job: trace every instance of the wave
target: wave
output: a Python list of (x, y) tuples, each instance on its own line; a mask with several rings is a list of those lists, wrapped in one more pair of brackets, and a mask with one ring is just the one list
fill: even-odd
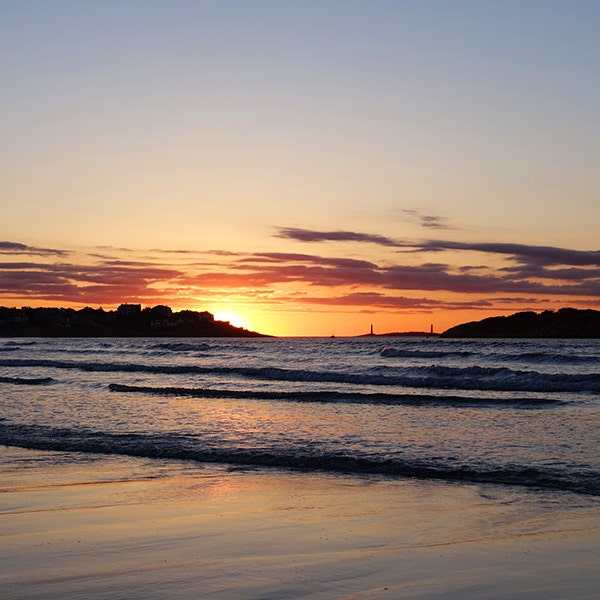
[(274, 450), (254, 450), (234, 448), (220, 448), (204, 444), (201, 440), (175, 434), (110, 433), (86, 430), (79, 430), (36, 425), (6, 424), (0, 421), (0, 444), (34, 449), (135, 456), (159, 459), (170, 459), (299, 470), (306, 472), (316, 471), (362, 475), (374, 474), (383, 476), (511, 485), (575, 492), (583, 494), (600, 495), (600, 476), (592, 471), (558, 470), (547, 468), (518, 465), (503, 466), (463, 465), (455, 467), (446, 465), (440, 460), (431, 462), (391, 459), (385, 457), (355, 456), (338, 453), (310, 453), (303, 449), (294, 448), (285, 453)]
[(543, 352), (526, 352), (514, 355), (512, 354), (504, 355), (507, 360), (531, 363), (541, 363), (564, 364), (572, 365), (583, 364), (596, 364), (600, 365), (600, 356), (571, 354), (567, 353), (563, 354), (559, 354)]
[(277, 400), (299, 402), (309, 402), (390, 405), (437, 406), (501, 407), (534, 408), (567, 404), (559, 400), (544, 398), (470, 397), (447, 395), (407, 394), (344, 392), (330, 390), (304, 391), (240, 390), (205, 388), (137, 386), (111, 383), (108, 388), (113, 392), (130, 393), (141, 393), (165, 396), (181, 396), (205, 399), (236, 399)]
[(174, 352), (180, 352), (199, 351), (203, 352), (213, 349), (210, 345), (205, 343), (197, 344), (186, 342), (171, 342), (167, 343), (162, 343), (156, 344), (150, 347), (152, 349), (162, 350), (166, 350)]
[(391, 368), (384, 366), (370, 369), (361, 373), (351, 373), (270, 367), (214, 366), (188, 365), (159, 365), (130, 363), (67, 361), (44, 359), (18, 359), (6, 358), (0, 360), (0, 366), (19, 367), (41, 367), (63, 369), (73, 369), (92, 372), (119, 372), (165, 374), (225, 374), (265, 380), (295, 382), (316, 382), (367, 385), (391, 385), (418, 388), (516, 392), (600, 392), (600, 373), (586, 374), (546, 373), (516, 370), (505, 367), (451, 367), (434, 365), (427, 367), (401, 367)]
[(596, 364), (600, 365), (600, 356), (594, 355), (561, 354), (546, 352), (501, 353), (497, 354), (466, 351), (450, 351), (438, 350), (440, 351), (399, 349), (391, 346), (384, 346), (379, 352), (380, 356), (387, 358), (422, 358), (427, 359), (468, 358), (472, 356), (476, 356), (486, 360), (494, 360), (506, 362), (514, 362), (575, 365), (580, 364)]
[(17, 378), (0, 376), (0, 383), (6, 383), (20, 385), (45, 385), (50, 383), (54, 381), (53, 377), (33, 378)]
[(458, 357), (463, 358), (477, 355), (477, 353), (470, 351), (444, 351), (418, 350), (398, 349), (394, 347), (384, 346), (379, 352), (380, 356), (388, 358), (414, 358), (437, 359), (442, 359), (452, 357)]

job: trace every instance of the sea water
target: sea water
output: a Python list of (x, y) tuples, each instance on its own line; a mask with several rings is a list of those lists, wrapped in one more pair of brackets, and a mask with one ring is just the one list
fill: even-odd
[(68, 452), (139, 456), (165, 461), (183, 460), (195, 465), (218, 463), (234, 468), (283, 469), (364, 477), (413, 478), (480, 483), (591, 496), (600, 496), (600, 340), (468, 340), (436, 338), (364, 338), (236, 338), (0, 339), (0, 444)]

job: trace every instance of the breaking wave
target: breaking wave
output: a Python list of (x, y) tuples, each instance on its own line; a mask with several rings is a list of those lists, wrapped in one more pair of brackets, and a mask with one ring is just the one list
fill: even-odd
[(50, 383), (54, 381), (53, 377), (31, 378), (19, 378), (0, 376), (0, 383), (6, 383), (20, 385), (45, 385)]
[(440, 350), (420, 350), (398, 349), (394, 347), (384, 346), (378, 353), (383, 357), (392, 358), (409, 358), (442, 359), (456, 357), (464, 358), (477, 355), (475, 352), (467, 351), (451, 351), (451, 352)]
[(11, 425), (0, 421), (0, 443), (24, 448), (134, 456), (152, 458), (186, 460), (237, 465), (291, 469), (307, 472), (315, 471), (364, 475), (376, 475), (480, 483), (503, 484), (567, 491), (600, 496), (600, 482), (597, 474), (582, 470), (563, 471), (556, 469), (515, 464), (510, 466), (480, 465), (449, 466), (443, 462), (434, 460), (401, 460), (367, 455), (361, 456), (338, 453), (309, 451), (296, 446), (290, 447), (288, 451), (247, 449), (216, 447), (199, 439), (175, 434), (151, 434), (129, 433), (119, 434), (35, 425)]
[(542, 373), (535, 371), (514, 370), (507, 367), (482, 367), (478, 366), (462, 367), (441, 366), (393, 367), (379, 366), (360, 373), (267, 367), (179, 365), (140, 364), (116, 362), (91, 362), (42, 359), (18, 359), (6, 358), (0, 360), (0, 366), (17, 367), (42, 367), (60, 369), (71, 369), (92, 372), (118, 372), (164, 374), (224, 374), (264, 380), (294, 382), (316, 382), (367, 385), (390, 385), (420, 388), (519, 392), (600, 392), (600, 373), (573, 374), (565, 373)]
[(566, 353), (558, 353), (542, 351), (534, 352), (500, 353), (493, 353), (485, 354), (469, 351), (419, 350), (401, 349), (390, 346), (384, 346), (379, 352), (380, 356), (387, 358), (416, 359), (437, 359), (441, 360), (449, 358), (468, 358), (474, 356), (481, 357), (503, 362), (515, 362), (564, 365), (593, 364), (600, 364), (600, 357), (596, 355), (582, 355)]
[(152, 349), (172, 351), (173, 352), (192, 352), (196, 351), (203, 352), (213, 349), (211, 345), (204, 343), (198, 344), (186, 342), (168, 342), (156, 344), (151, 347)]
[(353, 391), (343, 392), (331, 390), (303, 391), (241, 390), (204, 388), (139, 386), (111, 383), (108, 388), (113, 392), (130, 393), (141, 393), (165, 396), (179, 396), (203, 399), (241, 399), (274, 400), (301, 402), (310, 402), (389, 405), (434, 406), (505, 407), (518, 408), (536, 408), (566, 404), (563, 401), (545, 398), (473, 397), (449, 395), (374, 393), (368, 393)]

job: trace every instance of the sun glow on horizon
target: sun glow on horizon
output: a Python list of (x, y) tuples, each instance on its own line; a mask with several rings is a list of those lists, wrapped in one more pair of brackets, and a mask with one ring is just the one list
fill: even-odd
[(247, 329), (251, 329), (249, 325), (248, 319), (239, 312), (228, 307), (226, 307), (221, 309), (217, 309), (213, 314), (215, 320), (220, 321), (229, 322), (232, 326)]

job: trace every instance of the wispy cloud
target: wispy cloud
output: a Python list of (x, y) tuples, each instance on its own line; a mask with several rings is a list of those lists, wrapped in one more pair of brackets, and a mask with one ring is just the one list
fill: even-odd
[(447, 240), (432, 240), (416, 241), (400, 240), (375, 234), (346, 231), (319, 231), (291, 228), (280, 228), (277, 237), (303, 242), (322, 242), (333, 241), (370, 243), (388, 247), (407, 249), (419, 252), (465, 251), (503, 255), (525, 264), (549, 265), (600, 266), (600, 250), (578, 250), (547, 246), (540, 246), (511, 243), (481, 242), (459, 242)]
[(22, 243), (5, 241), (0, 241), (0, 253), (14, 255), (24, 255), (22, 254), (45, 256), (66, 256), (70, 254), (70, 252), (66, 250), (62, 250), (47, 248), (33, 247)]
[(587, 265), (600, 266), (600, 251), (596, 250), (585, 251), (546, 246), (538, 246), (510, 243), (475, 243), (433, 240), (419, 243), (414, 243), (414, 247), (422, 251), (458, 250), (480, 252), (490, 254), (498, 254), (510, 256), (519, 262), (542, 265)]
[(394, 247), (399, 245), (399, 242), (390, 238), (381, 235), (347, 231), (332, 231), (326, 232), (296, 228), (283, 227), (285, 228), (279, 228), (277, 237), (304, 242), (357, 242), (372, 243), (384, 246), (389, 246)]
[(258, 262), (262, 261), (271, 263), (286, 262), (294, 262), (318, 264), (322, 266), (333, 267), (337, 268), (368, 269), (377, 268), (376, 264), (368, 261), (346, 258), (330, 258), (306, 254), (286, 253), (256, 253), (244, 258), (239, 262)]
[(415, 222), (421, 226), (428, 229), (447, 230), (457, 229), (449, 225), (446, 218), (438, 215), (425, 214), (416, 209), (403, 209), (402, 212), (403, 217), (410, 221)]
[(305, 296), (298, 300), (303, 303), (332, 306), (351, 307), (371, 307), (375, 309), (387, 309), (398, 310), (421, 309), (429, 310), (441, 308), (450, 309), (459, 309), (463, 310), (487, 308), (492, 307), (492, 302), (486, 299), (478, 300), (452, 301), (435, 299), (423, 297), (414, 298), (405, 296), (392, 296), (375, 292), (358, 292), (349, 294), (323, 297), (315, 296)]

